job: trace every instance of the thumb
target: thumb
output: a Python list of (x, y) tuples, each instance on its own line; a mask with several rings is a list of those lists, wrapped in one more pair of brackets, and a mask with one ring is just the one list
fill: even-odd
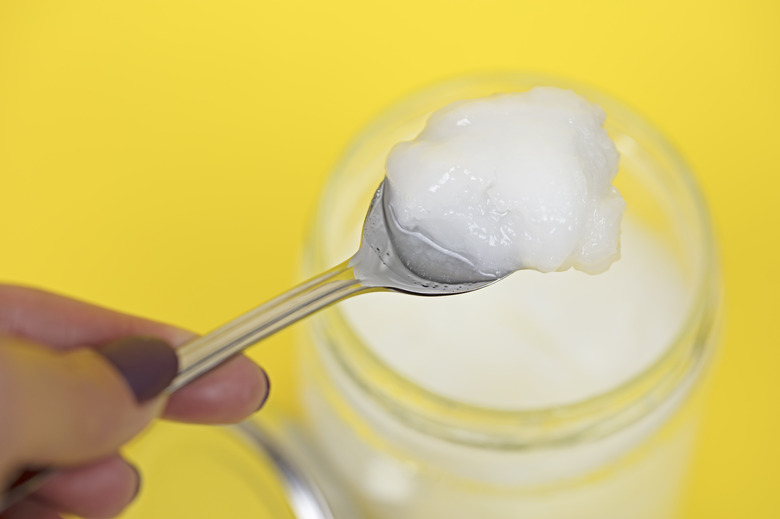
[(0, 476), (22, 466), (65, 466), (90, 461), (110, 454), (136, 434), (161, 411), (165, 400), (157, 397), (176, 375), (178, 362), (174, 350), (162, 340), (144, 337), (120, 339), (97, 350), (85, 348), (61, 352), (14, 337), (0, 337), (0, 469)]

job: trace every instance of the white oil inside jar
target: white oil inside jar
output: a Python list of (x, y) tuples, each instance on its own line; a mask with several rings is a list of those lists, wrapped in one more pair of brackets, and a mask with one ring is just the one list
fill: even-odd
[(547, 274), (522, 270), (495, 284), (473, 293), (449, 297), (429, 298), (387, 293), (368, 294), (341, 304), (341, 312), (363, 342), (390, 367), (419, 386), (455, 401), (491, 408), (508, 409), (530, 409), (575, 402), (614, 388), (649, 366), (663, 353), (679, 330), (690, 303), (690, 289), (673, 258), (656, 236), (628, 217), (623, 221), (622, 256), (607, 272), (594, 276), (573, 270)]

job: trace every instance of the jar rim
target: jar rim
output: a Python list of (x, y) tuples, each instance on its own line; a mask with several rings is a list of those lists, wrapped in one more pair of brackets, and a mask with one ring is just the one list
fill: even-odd
[[(324, 260), (327, 238), (321, 227), (328, 213), (328, 201), (345, 163), (365, 139), (393, 118), (393, 114), (413, 104), (417, 98), (481, 83), (516, 83), (520, 85), (550, 85), (573, 89), (598, 104), (612, 117), (616, 113), (633, 128), (639, 128), (664, 154), (683, 183), (694, 209), (697, 231), (702, 239), (702, 248), (691, 303), (680, 327), (662, 355), (635, 375), (606, 391), (574, 401), (548, 407), (527, 409), (498, 409), (464, 402), (436, 393), (401, 375), (375, 354), (351, 329), (339, 308), (332, 308), (315, 318), (316, 330), (323, 337), (334, 357), (353, 382), (400, 420), (413, 428), (459, 443), (502, 449), (518, 449), (598, 439), (632, 423), (651, 411), (696, 375), (711, 355), (715, 342), (715, 329), (720, 307), (719, 267), (712, 224), (708, 209), (691, 170), (674, 146), (646, 119), (602, 91), (575, 81), (546, 75), (515, 72), (498, 72), (457, 77), (419, 89), (393, 104), (363, 129), (334, 167), (316, 210), (309, 240), (312, 251), (310, 275), (328, 268)], [(344, 355), (344, 344), (350, 344), (349, 358)]]

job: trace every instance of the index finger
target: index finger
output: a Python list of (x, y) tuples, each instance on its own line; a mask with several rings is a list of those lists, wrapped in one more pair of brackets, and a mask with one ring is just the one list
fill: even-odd
[[(123, 337), (145, 335), (161, 338), (175, 347), (197, 337), (194, 333), (169, 325), (113, 311), (73, 299), (32, 288), (0, 284), (0, 331), (25, 338), (57, 349), (64, 350), (87, 346), (99, 346)], [(164, 415), (176, 420), (203, 423), (222, 423), (239, 421), (258, 409), (267, 397), (269, 386), (266, 374), (245, 356), (239, 355), (172, 395), (169, 401)]]

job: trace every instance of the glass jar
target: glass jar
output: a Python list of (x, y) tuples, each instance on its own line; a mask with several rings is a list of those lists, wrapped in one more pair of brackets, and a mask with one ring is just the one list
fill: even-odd
[[(412, 303), (412, 296), (396, 294), (365, 294), (325, 310), (306, 322), (310, 333), (301, 343), (301, 390), (306, 429), (331, 487), (344, 491), (357, 509), (356, 516), (367, 519), (468, 518), (496, 519), (526, 517), (537, 519), (669, 518), (675, 516), (695, 433), (700, 381), (714, 349), (719, 307), (719, 277), (710, 219), (689, 169), (666, 140), (643, 119), (600, 91), (554, 78), (518, 74), (460, 78), (420, 91), (394, 106), (361, 133), (337, 165), (322, 194), (305, 253), (304, 270), (308, 277), (339, 263), (358, 248), (362, 220), (372, 194), (384, 176), (384, 158), (395, 143), (415, 137), (430, 113), (454, 101), (545, 85), (572, 89), (605, 109), (605, 127), (622, 155), (616, 185), (627, 202), (622, 238), (625, 255), (608, 273), (588, 279), (578, 273), (517, 273), (513, 289), (527, 300), (498, 322), (496, 315), (506, 312), (508, 300), (491, 287), (457, 312), (439, 311), (440, 297)], [(557, 356), (545, 353), (549, 336), (559, 341)], [(593, 367), (588, 378), (577, 375), (585, 364)], [(443, 344), (432, 344), (437, 333), (447, 336)], [(584, 285), (569, 293), (568, 283)]]

